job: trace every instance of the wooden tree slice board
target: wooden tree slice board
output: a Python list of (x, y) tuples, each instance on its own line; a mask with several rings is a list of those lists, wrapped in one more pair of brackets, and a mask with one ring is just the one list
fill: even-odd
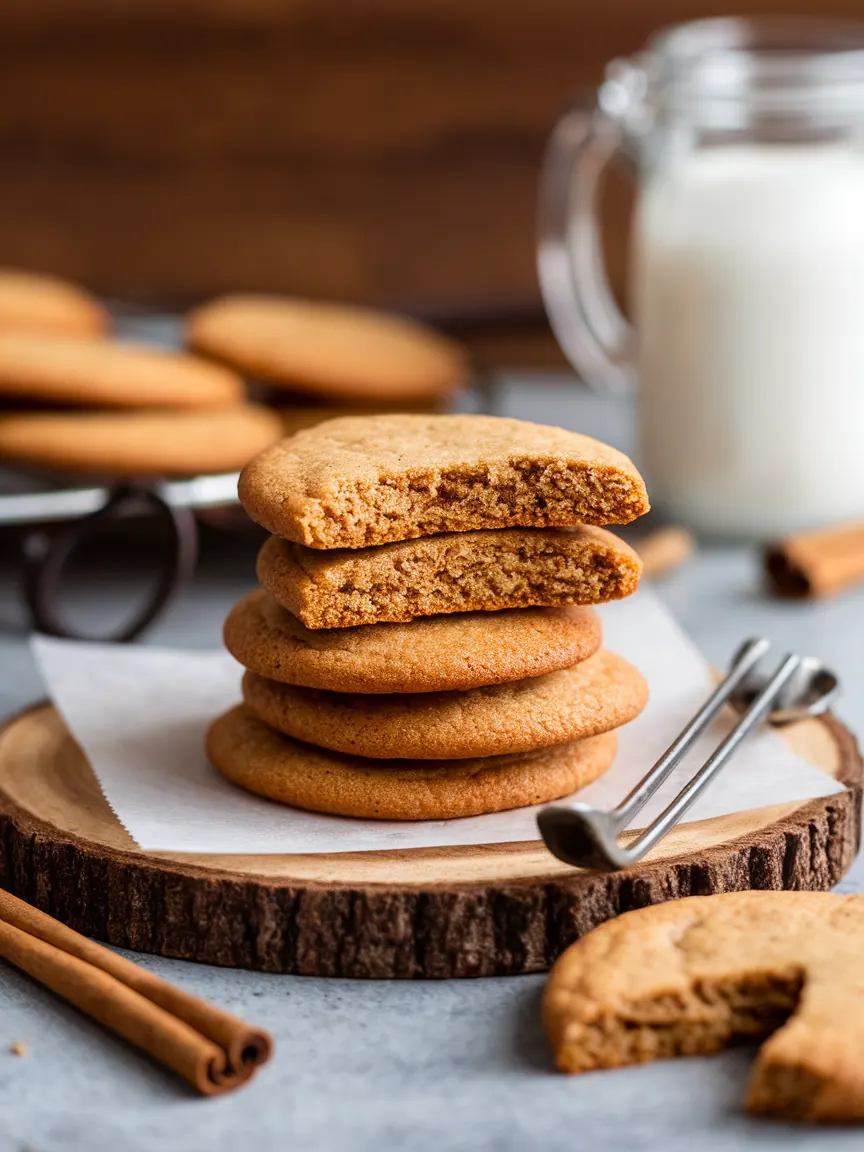
[(777, 806), (680, 826), (637, 868), (612, 874), (571, 869), (551, 857), (540, 842), (326, 855), (225, 856), (147, 853), (138, 848), (110, 810), (89, 765), (52, 706), (44, 704), (10, 719), (0, 733), (0, 884), (82, 932), (122, 947), (203, 962), (275, 972), (366, 977), (449, 977), (511, 974), (545, 970), (564, 947), (599, 923), (626, 910), (683, 896), (753, 888), (819, 890), (831, 888), (851, 865), (859, 845), (862, 762), (853, 737), (836, 719), (807, 720), (783, 730), (784, 738), (811, 763), (846, 785), (848, 790), (825, 799)]

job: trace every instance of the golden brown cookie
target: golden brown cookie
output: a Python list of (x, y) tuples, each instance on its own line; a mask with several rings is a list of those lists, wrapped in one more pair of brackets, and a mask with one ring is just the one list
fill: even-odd
[(303, 744), (270, 729), (255, 718), (241, 705), (218, 717), (207, 732), (207, 753), (214, 767), (230, 781), (253, 792), (299, 808), (348, 817), (396, 820), (430, 820), (466, 817), (534, 805), (567, 796), (597, 778), (613, 763), (618, 738), (612, 732), (577, 743), (520, 755), (456, 761), (378, 761), (343, 755)]
[(553, 967), (544, 995), (543, 1018), (560, 1069), (579, 1073), (676, 1056), (713, 1053), (732, 1044), (771, 1036), (761, 1047), (747, 1088), (746, 1107), (751, 1113), (798, 1120), (839, 1122), (864, 1120), (864, 993), (861, 978), (861, 958), (864, 953), (864, 897), (815, 893), (751, 891), (685, 899), (634, 911), (603, 924), (569, 948)]
[(353, 306), (278, 297), (235, 295), (217, 299), (193, 312), (188, 319), (188, 341), (191, 348), (232, 366), (247, 376), (312, 395), (345, 399), (403, 398), (444, 395), (462, 383), (468, 374), (462, 352), (455, 343), (419, 324), (400, 317)]
[(226, 647), (243, 666), (269, 679), (311, 688), (370, 694), (407, 693), (462, 690), (536, 676), (571, 666), (593, 655), (600, 647), (602, 632), (599, 616), (589, 608), (531, 609), (493, 613), (467, 613), (417, 620), (410, 624), (382, 624), (324, 631), (311, 631), (262, 590), (256, 590), (237, 603), (229, 614), (223, 631)]
[(312, 629), (340, 628), (379, 622), (408, 622), (416, 617), (467, 611), (492, 611), (521, 607), (603, 603), (629, 596), (638, 585), (642, 565), (635, 551), (611, 533), (593, 526), (570, 529), (519, 528), (444, 534), (361, 549), (314, 550), (271, 536), (259, 552), (257, 568), (258, 579), (274, 598)]
[(207, 409), (238, 405), (245, 391), (241, 379), (228, 369), (191, 356), (151, 346), (115, 343), (107, 340), (82, 340), (65, 337), (0, 332), (0, 395), (73, 405), (125, 408)]
[(279, 417), (269, 409), (244, 404), (235, 408), (190, 412), (52, 412), (0, 414), (0, 461), (39, 467), (55, 471), (111, 476), (188, 476), (197, 474), (235, 471), (280, 434)]
[(521, 680), (463, 691), (391, 695), (342, 694), (284, 684), (247, 671), (243, 679), (243, 696), (248, 709), (263, 722), (296, 739), (341, 752), (377, 759), (455, 759), (504, 755), (581, 740), (617, 728), (635, 718), (647, 702), (647, 687), (641, 673), (617, 655), (602, 651), (571, 668)]
[(305, 430), (265, 451), (244, 469), (239, 486), (240, 499), (250, 516), (274, 534), (317, 549), (358, 548), (446, 532), (509, 527), (568, 527), (580, 524), (627, 523), (649, 509), (643, 480), (628, 458), (607, 445), (570, 431), (502, 417), (467, 415), (388, 415), (334, 420)]
[(97, 300), (79, 286), (55, 277), (11, 268), (0, 268), (0, 332), (17, 332), (55, 334), (83, 338), (99, 336), (108, 329), (109, 320), (107, 313)]

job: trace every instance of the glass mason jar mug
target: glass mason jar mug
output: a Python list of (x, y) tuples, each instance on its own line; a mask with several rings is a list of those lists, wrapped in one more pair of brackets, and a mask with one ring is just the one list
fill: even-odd
[[(707, 20), (681, 26), (656, 36), (639, 56), (610, 64), (594, 110), (572, 109), (561, 118), (549, 143), (542, 179), (538, 262), (542, 293), (554, 332), (574, 368), (592, 386), (627, 392), (636, 385), (639, 433), (638, 463), (644, 468), (652, 501), (669, 515), (705, 532), (762, 538), (864, 514), (864, 26), (788, 21)], [(638, 183), (630, 277), (633, 330), (617, 310), (601, 266), (595, 213), (599, 178), (613, 156), (631, 163)]]

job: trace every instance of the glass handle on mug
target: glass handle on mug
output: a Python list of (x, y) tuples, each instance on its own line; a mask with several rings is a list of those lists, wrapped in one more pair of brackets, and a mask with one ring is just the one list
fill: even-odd
[(633, 391), (632, 330), (614, 300), (604, 268), (598, 224), (598, 186), (605, 167), (627, 142), (627, 132), (621, 123), (598, 108), (573, 108), (560, 117), (548, 142), (541, 173), (538, 216), (538, 276), (548, 318), (559, 345), (576, 372), (593, 388), (627, 394)]

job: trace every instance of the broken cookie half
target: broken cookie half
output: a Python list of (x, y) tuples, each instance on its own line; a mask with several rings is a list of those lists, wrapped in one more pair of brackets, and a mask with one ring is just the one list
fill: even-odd
[(361, 549), (318, 551), (271, 536), (260, 551), (257, 573), (262, 584), (274, 598), (312, 629), (338, 628), (385, 622), (406, 622), (418, 617), (474, 611), (491, 611), (539, 606), (592, 605), (628, 597), (637, 588), (642, 565), (634, 550), (610, 532), (593, 526), (567, 529), (516, 528), (443, 534)]
[(592, 438), (560, 428), (494, 416), (401, 414), (335, 419), (300, 432), (259, 455), (243, 470), (239, 485), (240, 500), (251, 517), (276, 536), (316, 549), (359, 548), (442, 533), (511, 527), (544, 527), (630, 523), (650, 508), (643, 479), (630, 460), (619, 451)]
[(753, 1114), (813, 1122), (864, 1121), (864, 982), (861, 977), (861, 957), (864, 952), (864, 897), (816, 893), (750, 891), (684, 899), (633, 911), (602, 925), (571, 946), (554, 965), (543, 997), (543, 1019), (559, 1067), (570, 1074), (634, 1064), (670, 1057), (712, 1053), (737, 1043), (767, 1038), (760, 1050), (747, 1088), (746, 1107)]

